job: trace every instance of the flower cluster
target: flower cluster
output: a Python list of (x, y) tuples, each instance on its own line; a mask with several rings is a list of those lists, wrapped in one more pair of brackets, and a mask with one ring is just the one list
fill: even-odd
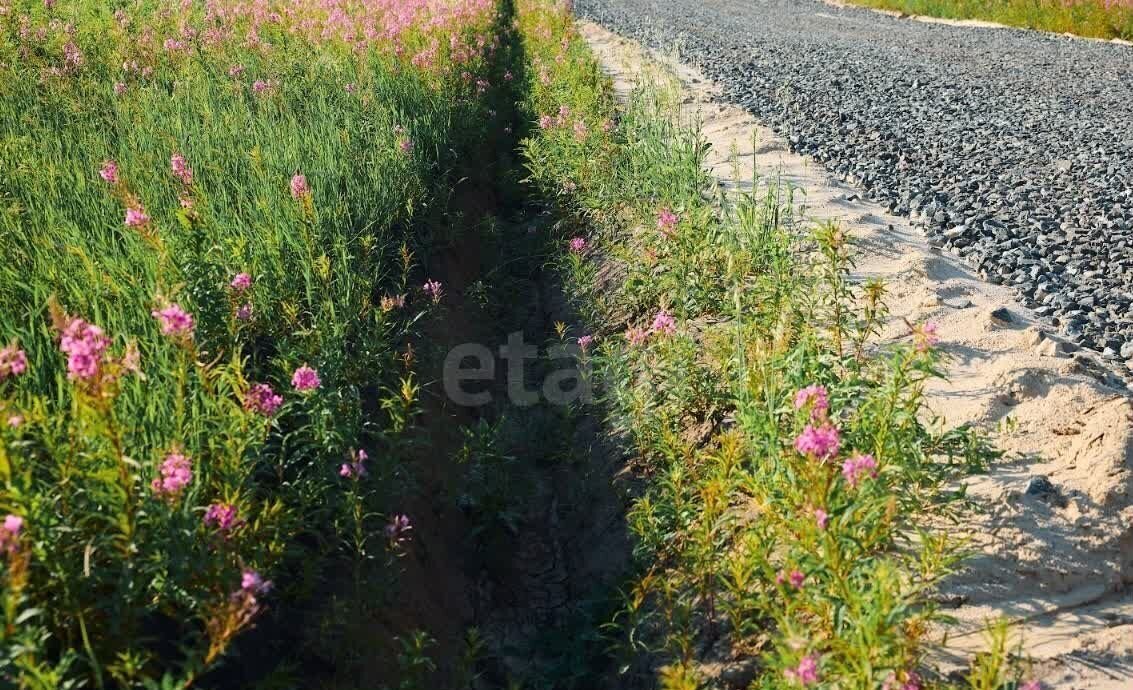
[(71, 379), (87, 380), (97, 377), (102, 366), (104, 354), (109, 345), (109, 340), (100, 328), (79, 318), (75, 318), (64, 328), (60, 342), (60, 350), (68, 356), (68, 374)]
[(265, 383), (257, 383), (250, 387), (244, 397), (243, 409), (268, 417), (273, 416), (282, 404), (283, 400), (282, 396), (276, 393), (270, 385)]
[(674, 318), (666, 309), (661, 309), (656, 314), (651, 325), (650, 332), (654, 334), (660, 334), (671, 335), (676, 332), (676, 323)]
[(24, 520), (22, 517), (12, 514), (7, 514), (0, 528), (0, 552), (12, 553), (18, 546), (19, 538), (23, 528)]
[(301, 200), (310, 196), (310, 188), (304, 174), (295, 174), (290, 181), (290, 192), (292, 197), (297, 200)]
[(577, 254), (583, 253), (588, 248), (588, 243), (586, 239), (582, 237), (573, 237), (569, 243), (570, 251)]
[(17, 376), (23, 374), (27, 368), (27, 360), (26, 353), (21, 349), (14, 345), (10, 345), (0, 350), (0, 381), (10, 376)]
[(191, 185), (193, 178), (193, 173), (186, 160), (181, 154), (174, 154), (171, 158), (171, 167), (173, 175), (185, 186)]
[(810, 417), (812, 421), (818, 421), (826, 418), (829, 407), (829, 401), (827, 389), (823, 386), (819, 385), (810, 385), (798, 391), (795, 396), (794, 403), (795, 410), (802, 410), (809, 405), (810, 407)]
[(227, 534), (242, 525), (243, 521), (239, 519), (237, 507), (230, 503), (212, 503), (207, 508), (203, 520), (204, 525), (220, 533)]
[(667, 238), (671, 238), (675, 233), (676, 228), (679, 222), (679, 216), (668, 208), (662, 208), (658, 214), (656, 222), (657, 229)]
[(317, 370), (306, 365), (302, 365), (293, 372), (292, 381), (292, 385), (296, 391), (309, 391), (319, 388), (322, 383)]
[(106, 182), (110, 184), (115, 185), (119, 183), (119, 170), (117, 164), (114, 160), (106, 160), (99, 171), (100, 177)]
[(795, 447), (800, 454), (806, 455), (818, 460), (825, 461), (836, 455), (840, 447), (840, 435), (837, 429), (829, 423), (825, 423), (819, 426), (807, 424), (802, 433), (796, 438)]
[(439, 281), (433, 280), (427, 280), (424, 284), (422, 289), (432, 300), (435, 304), (439, 303), (443, 295), (443, 286)]
[(155, 494), (162, 498), (173, 499), (179, 496), (192, 481), (192, 472), (190, 459), (179, 451), (173, 451), (166, 456), (159, 467), (159, 476), (152, 481), (151, 487)]
[(856, 488), (860, 481), (865, 478), (876, 478), (877, 474), (877, 463), (874, 457), (868, 454), (855, 454), (843, 461), (842, 470), (843, 477), (852, 488)]
[(409, 532), (413, 529), (410, 520), (405, 514), (396, 514), (391, 516), (390, 520), (384, 528), (385, 535), (392, 545), (398, 545), (402, 544), (409, 539)]
[(800, 685), (806, 687), (817, 683), (819, 679), (818, 672), (818, 659), (813, 655), (809, 655), (802, 658), (797, 667), (784, 670), (784, 674), (787, 679)]
[(367, 471), (363, 463), (369, 458), (367, 454), (364, 450), (359, 449), (350, 453), (349, 460), (341, 465), (339, 472), (340, 476), (357, 480), (366, 475)]
[(175, 302), (161, 309), (152, 311), (152, 316), (159, 321), (163, 335), (180, 338), (188, 338), (192, 337), (195, 326), (193, 317)]

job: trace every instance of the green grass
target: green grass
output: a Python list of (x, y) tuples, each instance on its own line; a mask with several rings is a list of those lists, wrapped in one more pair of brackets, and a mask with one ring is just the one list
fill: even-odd
[(909, 14), (952, 19), (972, 19), (990, 21), (1010, 26), (1096, 38), (1133, 40), (1133, 5), (1125, 0), (864, 0), (850, 0), (854, 4), (881, 9), (900, 11)]

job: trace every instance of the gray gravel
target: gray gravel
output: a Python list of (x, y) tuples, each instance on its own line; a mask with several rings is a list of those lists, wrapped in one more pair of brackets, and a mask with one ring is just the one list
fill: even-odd
[(1022, 301), (1080, 343), (1114, 359), (1133, 360), (1133, 84), (1133, 47), (1016, 30), (964, 28), (892, 18), (862, 9), (838, 9), (812, 0), (576, 0), (577, 13), (654, 47), (673, 50), (723, 85), (726, 99), (741, 104), (790, 141), (793, 150), (818, 158), (834, 173), (863, 188), (867, 196), (922, 225), (932, 244), (961, 255), (989, 281), (1015, 286)]

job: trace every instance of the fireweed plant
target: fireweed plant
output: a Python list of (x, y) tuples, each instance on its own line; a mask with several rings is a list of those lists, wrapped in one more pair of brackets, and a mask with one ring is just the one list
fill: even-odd
[(945, 482), (982, 466), (995, 453), (967, 429), (940, 434), (925, 423), (924, 382), (940, 375), (943, 360), (934, 323), (909, 324), (906, 339), (882, 344), (875, 335), (886, 317), (882, 284), (850, 282), (850, 242), (835, 226), (813, 227), (794, 214), (792, 193), (773, 180), (757, 180), (753, 193), (714, 195), (704, 169), (705, 142), (675, 115), (679, 101), (665, 84), (643, 84), (624, 107), (614, 107), (610, 86), (574, 28), (567, 6), (519, 0), (519, 24), (530, 66), (526, 108), (535, 129), (523, 145), (531, 182), (575, 220), (560, 239), (562, 276), (585, 323), (577, 341), (601, 381), (612, 427), (624, 438), (643, 486), (628, 512), (639, 567), (624, 591), (625, 605), (611, 628), (627, 682), (676, 690), (725, 685), (715, 670), (736, 661), (753, 688), (921, 689), (1038, 687), (1007, 662), (1005, 629), (995, 628), (990, 653), (975, 657), (965, 681), (934, 676), (925, 654), (946, 620), (934, 603), (934, 589), (958, 564), (961, 551), (945, 532), (925, 529), (927, 513), (945, 520), (957, 495)]
[[(318, 594), (320, 563), (391, 564), (414, 533), (399, 497), (409, 431), (421, 407), (412, 346), (422, 317), (444, 307), (444, 286), (426, 271), (431, 248), (452, 238), (443, 218), (445, 190), (454, 176), (486, 175), (507, 104), (497, 87), (511, 77), (499, 55), (499, 6), (491, 0), (175, 2), (0, 1), (0, 253), (0, 680), (2, 687), (187, 687), (200, 680), (273, 605)], [(381, 594), (384, 585), (355, 571), (353, 585)]]

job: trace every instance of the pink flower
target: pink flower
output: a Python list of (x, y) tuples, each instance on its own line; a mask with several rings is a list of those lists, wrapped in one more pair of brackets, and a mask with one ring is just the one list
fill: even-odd
[(235, 317), (241, 321), (247, 321), (251, 319), (253, 314), (253, 308), (251, 303), (245, 303), (236, 309)]
[(817, 525), (820, 530), (825, 530), (828, 522), (828, 515), (825, 510), (821, 509), (814, 510), (814, 515)]
[(268, 90), (271, 86), (271, 82), (262, 80), (255, 80), (252, 87), (254, 92), (258, 94), (261, 94)]
[(22, 517), (12, 514), (8, 514), (4, 519), (2, 526), (0, 526), (0, 552), (14, 552), (17, 546), (20, 534), (23, 528), (24, 520)]
[(100, 177), (106, 182), (112, 184), (117, 184), (119, 181), (118, 167), (116, 161), (112, 160), (106, 160), (99, 171)]
[(103, 354), (109, 345), (109, 340), (100, 328), (76, 317), (67, 326), (62, 333), (59, 350), (68, 355), (68, 363), (69, 379), (89, 379), (95, 377), (99, 372)]
[(784, 674), (788, 680), (793, 681), (804, 687), (814, 684), (818, 682), (818, 669), (817, 658), (813, 655), (808, 655), (802, 659), (796, 668), (785, 670)]
[(160, 321), (162, 333), (167, 336), (184, 337), (191, 337), (195, 327), (194, 318), (177, 304), (173, 303), (160, 310), (151, 311), (152, 316)]
[(799, 453), (824, 461), (837, 454), (840, 446), (840, 436), (836, 428), (827, 423), (817, 428), (808, 424), (800, 435), (796, 438), (795, 447)]
[(797, 391), (794, 401), (794, 405), (797, 410), (801, 410), (809, 404), (812, 404), (810, 418), (816, 421), (824, 418), (829, 407), (828, 396), (826, 388), (820, 385), (812, 385)]
[(7, 423), (10, 428), (17, 428), (23, 424), (25, 420), (23, 416), (19, 415), (12, 415), (7, 418)]
[(242, 272), (235, 275), (230, 283), (230, 287), (237, 292), (244, 292), (252, 286), (252, 277), (247, 273)]
[(652, 333), (661, 333), (670, 335), (676, 332), (676, 322), (672, 315), (668, 313), (665, 309), (661, 309), (655, 316), (650, 329)]
[(642, 328), (636, 327), (628, 327), (625, 333), (625, 336), (627, 340), (631, 345), (636, 346), (642, 345), (648, 338), (649, 332)]
[(251, 386), (245, 395), (244, 404), (244, 410), (252, 411), (267, 417), (274, 415), (283, 402), (282, 396), (276, 393), (268, 383), (258, 383)]
[(574, 136), (577, 141), (585, 141), (589, 134), (589, 130), (587, 124), (582, 120), (577, 120), (573, 127)]
[(357, 88), (354, 83), (347, 83), (344, 88), (346, 92), (352, 94), (356, 92)]
[(172, 452), (164, 458), (159, 468), (159, 476), (152, 481), (151, 488), (158, 496), (169, 499), (176, 498), (188, 485), (192, 479), (192, 473), (190, 459), (180, 452)]
[[(882, 686), (882, 690), (921, 690), (921, 684), (919, 675), (913, 671), (908, 672), (903, 672), (899, 675), (892, 671), (886, 678)], [(1026, 690), (1025, 686), (1020, 686), (1019, 690)], [(905, 678), (904, 682), (899, 678)]]
[(781, 571), (777, 574), (776, 579), (777, 584), (789, 583), (792, 588), (797, 589), (801, 589), (806, 579), (805, 575), (800, 571), (796, 569), (787, 574)]
[(396, 514), (391, 516), (389, 523), (385, 526), (384, 531), (387, 538), (394, 544), (400, 544), (408, 539), (408, 534), (412, 529), (410, 520), (406, 515), (400, 514)]
[(668, 208), (662, 208), (658, 214), (656, 224), (659, 231), (666, 237), (672, 237), (679, 222), (679, 216)]
[(877, 463), (872, 455), (855, 454), (843, 462), (842, 469), (842, 474), (851, 487), (856, 487), (861, 480), (866, 477), (873, 478), (877, 478)]
[(244, 523), (238, 519), (238, 510), (235, 505), (228, 503), (213, 503), (207, 507), (203, 520), (206, 527), (214, 528), (220, 532), (229, 532)]
[(272, 583), (264, 580), (258, 572), (252, 569), (246, 569), (242, 571), (241, 584), (241, 591), (252, 595), (265, 593), (270, 590)]
[(583, 335), (578, 338), (578, 346), (582, 352), (586, 352), (592, 345), (594, 341), (594, 337), (591, 335)]
[(298, 200), (309, 196), (310, 190), (306, 177), (302, 174), (295, 174), (290, 181), (290, 193), (293, 198)]
[(423, 291), (431, 298), (434, 303), (439, 303), (443, 294), (443, 288), (441, 282), (434, 280), (427, 280), (423, 286)]
[(124, 224), (128, 227), (140, 227), (144, 226), (149, 222), (150, 218), (140, 206), (131, 206), (126, 209)]
[(171, 167), (173, 175), (179, 179), (186, 186), (191, 184), (193, 176), (192, 170), (188, 165), (186, 159), (180, 154), (174, 154), (171, 158)]
[(230, 67), (228, 71), (228, 76), (232, 78), (236, 78), (243, 74), (246, 68), (242, 65), (237, 64)]
[(920, 352), (925, 352), (931, 348), (939, 342), (938, 329), (938, 324), (934, 321), (929, 321), (913, 328), (914, 342), (916, 350)]
[(1038, 679), (1034, 679), (1027, 681), (1020, 686), (1019, 685), (1019, 690), (1042, 690), (1042, 684)]
[(364, 450), (360, 449), (356, 451), (352, 451), (349, 461), (341, 465), (339, 472), (340, 476), (354, 479), (358, 479), (366, 475), (367, 471), (363, 463), (369, 458)]
[(27, 362), (26, 353), (14, 345), (11, 345), (0, 350), (0, 381), (10, 376), (17, 376), (23, 374), (27, 368)]
[(305, 391), (317, 389), (321, 384), (321, 380), (316, 369), (303, 365), (294, 371), (292, 379), (292, 384), (295, 389), (299, 391)]
[(119, 96), (123, 95), (127, 92), (127, 87), (125, 83), (121, 82), (115, 82), (113, 89), (115, 94)]
[(402, 138), (398, 143), (399, 150), (404, 154), (408, 155), (413, 151), (414, 147), (413, 141), (407, 138)]
[(539, 127), (544, 130), (550, 129), (554, 124), (553, 118), (549, 115), (542, 115), (539, 120)]
[(588, 243), (586, 239), (582, 237), (575, 237), (570, 240), (569, 246), (572, 253), (580, 254), (586, 250)]

